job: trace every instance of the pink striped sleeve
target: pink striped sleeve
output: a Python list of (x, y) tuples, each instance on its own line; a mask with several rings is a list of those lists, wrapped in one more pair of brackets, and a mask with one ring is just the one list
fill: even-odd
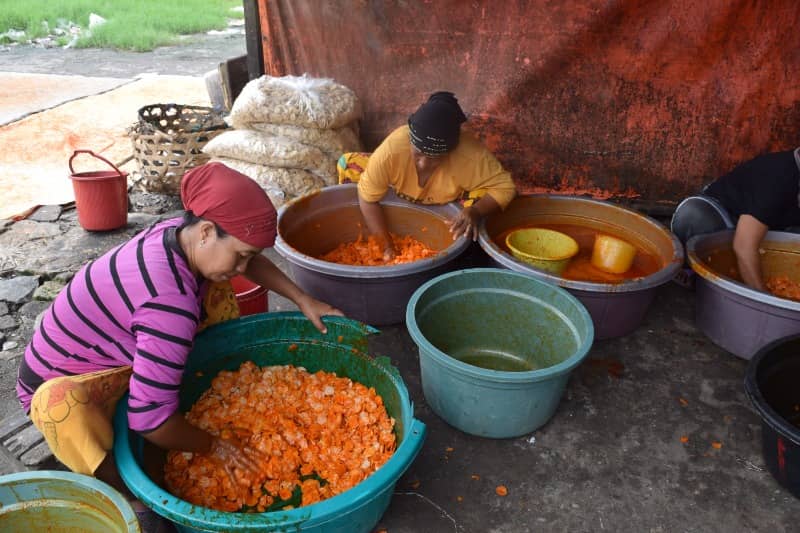
[(144, 432), (157, 428), (178, 409), (178, 396), (185, 363), (192, 346), (198, 322), (199, 308), (196, 297), (173, 294), (160, 296), (150, 299), (137, 309), (132, 318), (132, 329), (136, 337), (136, 352), (134, 356), (133, 375), (131, 379), (128, 417), (130, 428)]

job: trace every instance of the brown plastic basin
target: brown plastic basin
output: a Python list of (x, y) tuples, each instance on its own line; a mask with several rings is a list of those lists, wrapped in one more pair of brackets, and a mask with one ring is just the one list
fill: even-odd
[[(491, 216), (482, 225), (479, 238), (480, 245), (495, 265), (531, 275), (567, 289), (583, 303), (593, 319), (596, 339), (614, 338), (625, 335), (636, 329), (643, 319), (655, 295), (657, 287), (671, 280), (680, 268), (684, 259), (683, 248), (678, 240), (666, 227), (646, 216), (610, 203), (585, 198), (553, 195), (528, 195), (517, 197), (504, 211)], [(651, 275), (616, 283), (605, 283), (570, 280), (536, 268), (529, 264), (519, 260), (499, 246), (495, 239), (504, 232), (514, 228), (538, 224), (565, 224), (582, 226), (620, 236), (636, 246), (656, 255), (662, 267)]]
[(328, 187), (284, 205), (278, 213), (278, 236), (274, 247), (289, 263), (295, 282), (308, 293), (339, 308), (349, 317), (374, 325), (398, 324), (404, 320), (406, 306), (413, 292), (426, 281), (456, 267), (456, 259), (467, 249), (469, 242), (465, 237), (453, 241), (445, 222), (457, 214), (461, 209), (455, 204), (432, 206), (409, 203), (390, 193), (381, 201), (390, 231), (399, 235), (410, 235), (428, 246), (441, 252), (433, 257), (409, 263), (387, 266), (350, 266), (316, 259), (343, 242), (356, 240), (360, 234), (369, 234), (359, 209), (356, 185), (347, 184)]
[[(690, 265), (698, 276), (696, 287), (696, 323), (706, 336), (723, 349), (748, 360), (762, 348), (771, 342), (800, 332), (800, 302), (785, 299), (746, 286), (738, 278), (732, 246), (734, 230), (728, 230), (692, 237), (687, 244), (687, 252)], [(800, 259), (800, 235), (781, 232), (768, 232), (762, 243), (762, 271), (765, 277), (786, 275), (797, 270)]]

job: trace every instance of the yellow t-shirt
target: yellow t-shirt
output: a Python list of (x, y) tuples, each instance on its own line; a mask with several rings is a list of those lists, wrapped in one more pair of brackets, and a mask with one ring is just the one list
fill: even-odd
[(442, 156), (443, 161), (435, 170), (424, 187), (420, 187), (409, 138), (409, 129), (407, 125), (396, 129), (387, 137), (370, 157), (358, 183), (359, 196), (369, 202), (376, 202), (382, 199), (390, 187), (401, 197), (414, 202), (426, 204), (443, 204), (459, 199), (466, 192), (483, 189), (504, 209), (514, 197), (516, 189), (511, 176), (487, 148), (482, 145), (471, 133), (462, 130), (457, 148)]

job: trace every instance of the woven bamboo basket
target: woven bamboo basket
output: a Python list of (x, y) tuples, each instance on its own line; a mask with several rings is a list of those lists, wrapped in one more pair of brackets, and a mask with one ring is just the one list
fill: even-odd
[(152, 104), (139, 109), (139, 120), (128, 129), (128, 135), (132, 139), (134, 155), (139, 167), (139, 172), (132, 179), (134, 189), (149, 192), (172, 194), (179, 194), (181, 177), (191, 168), (207, 163), (209, 156), (201, 152), (206, 143), (222, 132), (228, 127), (219, 111), (207, 107), (173, 104)]

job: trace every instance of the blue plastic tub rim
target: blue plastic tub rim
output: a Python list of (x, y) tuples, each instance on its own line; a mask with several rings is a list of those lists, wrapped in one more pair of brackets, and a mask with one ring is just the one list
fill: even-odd
[[(286, 511), (275, 511), (268, 513), (230, 513), (196, 506), (175, 496), (157, 485), (143, 472), (134, 457), (127, 434), (126, 413), (127, 393), (120, 403), (114, 421), (115, 440), (114, 453), (122, 478), (132, 493), (142, 500), (156, 503), (152, 508), (155, 512), (185, 527), (204, 528), (210, 531), (255, 531), (255, 527), (267, 528), (278, 527), (282, 531), (288, 528), (319, 525), (338, 517), (344, 509), (353, 510), (367, 503), (396, 481), (419, 452), (426, 432), (425, 424), (413, 418), (404, 440), (389, 460), (382, 467), (356, 486), (340, 494), (312, 505)], [(407, 456), (409, 464), (404, 465)], [(224, 523), (224, 529), (219, 528)]]
[[(118, 403), (114, 418), (114, 454), (121, 477), (131, 492), (159, 514), (185, 527), (194, 528), (204, 528), (208, 531), (255, 531), (257, 527), (264, 531), (282, 531), (292, 528), (298, 529), (316, 526), (337, 518), (345, 511), (351, 511), (368, 503), (388, 487), (392, 486), (414, 460), (421, 449), (426, 431), (425, 424), (413, 417), (414, 409), (407, 390), (396, 369), (389, 370), (380, 358), (376, 358), (375, 364), (384, 370), (397, 385), (401, 405), (407, 405), (408, 420), (402, 420), (405, 431), (402, 441), (388, 461), (376, 471), (354, 487), (340, 494), (312, 505), (285, 511), (275, 511), (267, 513), (234, 513), (215, 510), (194, 505), (175, 496), (157, 485), (146, 475), (136, 460), (128, 434), (127, 413), (128, 393)], [(259, 322), (271, 320), (305, 319), (301, 313), (292, 311), (255, 314), (230, 322)], [(354, 320), (340, 317), (325, 317), (325, 323), (335, 322), (352, 327), (363, 327), (361, 323)], [(227, 323), (212, 327), (223, 329)], [(338, 346), (357, 349), (342, 344)], [(370, 327), (369, 331), (378, 331)]]
[[(461, 373), (486, 381), (492, 381), (500, 383), (527, 383), (547, 380), (569, 372), (583, 360), (592, 346), (594, 337), (594, 325), (586, 308), (577, 298), (564, 289), (541, 280), (531, 275), (509, 270), (496, 268), (476, 268), (455, 271), (441, 275), (430, 280), (418, 288), (410, 299), (406, 309), (406, 326), (413, 340), (418, 343), (419, 349), (428, 353), (439, 363), (457, 370)], [(420, 298), (432, 286), (451, 277), (475, 274), (494, 274), (503, 276), (523, 278), (532, 284), (545, 286), (549, 290), (553, 290), (576, 308), (587, 330), (587, 336), (571, 356), (557, 364), (545, 368), (528, 371), (501, 371), (483, 368), (468, 364), (448, 355), (430, 343), (422, 333), (416, 321), (416, 308)], [(550, 309), (563, 318), (577, 338), (576, 326), (558, 309), (550, 304)]]
[[(93, 477), (72, 472), (49, 470), (32, 471), (15, 473), (0, 476), (0, 485), (16, 484), (28, 482), (43, 482), (62, 481), (80, 486), (85, 489), (99, 493), (108, 498), (119, 511), (123, 519), (128, 525), (128, 532), (140, 531), (138, 520), (134, 511), (129, 503), (122, 494), (108, 484)], [(1, 506), (9, 502), (0, 502)]]
[(769, 425), (772, 429), (794, 444), (800, 447), (800, 428), (791, 424), (768, 403), (762, 393), (758, 381), (759, 369), (763, 360), (770, 356), (771, 352), (783, 344), (800, 341), (800, 334), (796, 334), (773, 341), (759, 350), (749, 361), (744, 381), (745, 392), (757, 413), (762, 417), (762, 421)]

